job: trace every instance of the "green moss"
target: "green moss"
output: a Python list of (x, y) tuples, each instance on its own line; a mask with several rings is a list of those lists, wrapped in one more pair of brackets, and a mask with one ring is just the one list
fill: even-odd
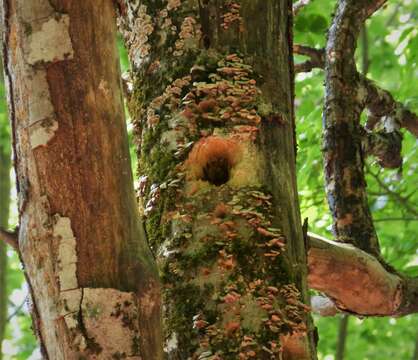
[(163, 207), (159, 206), (156, 211), (155, 209), (151, 214), (147, 216), (145, 223), (145, 227), (147, 236), (148, 244), (155, 255), (159, 242), (162, 237), (162, 230), (160, 226), (161, 215)]

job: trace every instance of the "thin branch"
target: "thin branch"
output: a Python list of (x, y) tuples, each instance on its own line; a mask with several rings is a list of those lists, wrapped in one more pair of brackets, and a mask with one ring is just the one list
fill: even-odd
[(364, 22), (370, 17), (383, 6), (387, 3), (387, 0), (368, 0), (364, 2), (367, 4), (365, 5), (363, 9), (363, 15), (362, 22)]
[(337, 342), (337, 347), (335, 360), (344, 360), (344, 356), (346, 344), (346, 341), (348, 333), (348, 329), (349, 315), (345, 314), (344, 314), (340, 320), (339, 327), (338, 337)]
[(418, 278), (410, 278), (399, 274), (373, 256), (351, 245), (328, 240), (312, 233), (308, 233), (309, 248), (308, 253), (308, 266), (309, 270), (308, 281), (310, 287), (326, 294), (334, 303), (339, 310), (363, 316), (399, 316), (418, 312)]
[(296, 54), (306, 56), (310, 59), (300, 64), (295, 64), (295, 73), (309, 72), (315, 68), (323, 69), (325, 65), (325, 53), (324, 49), (317, 49), (303, 45), (295, 44), (293, 47), (293, 52)]
[(7, 322), (10, 322), (15, 316), (19, 314), (23, 307), (26, 302), (27, 302), (28, 298), (29, 297), (25, 297), (21, 304), (16, 307), (15, 308), (12, 314), (9, 315), (7, 319)]
[(418, 211), (415, 206), (410, 204), (407, 198), (403, 197), (403, 196), (396, 192), (391, 190), (388, 185), (383, 182), (378, 175), (371, 171), (372, 170), (368, 167), (367, 166), (367, 170), (369, 174), (373, 177), (378, 184), (387, 194), (393, 198), (402, 206), (409, 212), (415, 216), (418, 220)]
[(293, 4), (293, 16), (295, 16), (305, 7), (310, 4), (309, 3), (313, 0), (300, 0)]
[(5, 230), (6, 229), (0, 228), (0, 241), (4, 241), (7, 244), (11, 246), (14, 250), (18, 251), (18, 239), (17, 230), (13, 231), (13, 232)]
[(387, 21), (385, 25), (385, 28), (387, 28), (391, 26), (395, 20), (396, 18), (399, 14), (399, 10), (402, 5), (402, 2), (399, 2), (395, 7), (395, 8)]

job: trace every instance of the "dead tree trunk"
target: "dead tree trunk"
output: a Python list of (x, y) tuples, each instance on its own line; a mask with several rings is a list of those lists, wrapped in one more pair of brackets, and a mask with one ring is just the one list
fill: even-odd
[(148, 239), (157, 258), (163, 284), (165, 352), (168, 359), (315, 359), (315, 353), (306, 300), (306, 257), (296, 190), (293, 103), (293, 85), (291, 1), (256, 0), (218, 1), (178, 1), (159, 2), (144, 0), (140, 1), (120, 1), (120, 26), (125, 38), (133, 67), (132, 75), (133, 91), (129, 100), (130, 111), (134, 119), (139, 152), (140, 192)]
[(34, 323), (45, 359), (160, 359), (160, 312), (158, 298), (159, 287), (152, 257), (147, 247), (139, 218), (134, 194), (120, 86), (120, 74), (115, 42), (116, 28), (113, 4), (107, 0), (83, 0), (77, 1), (55, 0), (3, 0), (4, 59), (17, 179), (19, 216), (20, 222), (18, 247), (32, 295)]

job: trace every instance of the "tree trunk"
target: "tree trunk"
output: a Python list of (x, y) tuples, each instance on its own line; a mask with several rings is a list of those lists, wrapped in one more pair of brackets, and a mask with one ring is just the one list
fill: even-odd
[(132, 74), (133, 90), (129, 100), (130, 111), (134, 119), (139, 152), (140, 193), (148, 240), (156, 257), (163, 283), (163, 313), (165, 337), (165, 355), (169, 359), (315, 359), (313, 333), (307, 308), (306, 275), (306, 257), (296, 189), (293, 102), (293, 85), (291, 1), (258, 0), (224, 1), (170, 1), (164, 3), (145, 0), (119, 2), (120, 14), (119, 23), (127, 44), (133, 68)]
[(34, 327), (40, 340), (44, 358), (53, 360), (66, 359), (160, 359), (160, 313), (158, 297), (159, 287), (153, 258), (147, 246), (139, 218), (133, 189), (127, 138), (120, 87), (120, 73), (116, 47), (116, 28), (113, 4), (107, 0), (82, 0), (78, 1), (58, 0), (3, 0), (4, 14), (4, 59), (17, 179), (19, 219), (19, 252), (32, 295)]

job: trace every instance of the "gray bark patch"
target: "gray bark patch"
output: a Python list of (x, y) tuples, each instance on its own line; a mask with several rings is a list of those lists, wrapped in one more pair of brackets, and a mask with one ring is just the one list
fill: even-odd
[(69, 27), (70, 19), (68, 15), (62, 15), (58, 18), (52, 17), (41, 24), (39, 30), (33, 32), (28, 38), (26, 53), (28, 63), (33, 65), (39, 62), (55, 62), (73, 58), (74, 53), (69, 32)]

